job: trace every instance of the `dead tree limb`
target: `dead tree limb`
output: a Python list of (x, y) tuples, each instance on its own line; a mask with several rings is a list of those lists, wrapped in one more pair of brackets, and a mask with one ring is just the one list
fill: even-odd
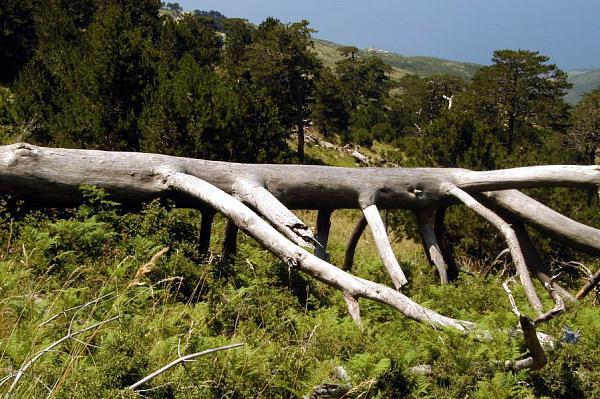
[(247, 179), (242, 179), (235, 183), (233, 188), (234, 196), (255, 210), (269, 221), (289, 239), (299, 245), (310, 248), (314, 248), (315, 239), (313, 234), (309, 227), (297, 217), (274, 196), (267, 190), (261, 182)]
[(54, 342), (42, 350), (34, 354), (31, 359), (23, 364), (16, 373), (13, 374), (14, 378), (12, 383), (8, 390), (9, 395), (16, 387), (19, 381), (26, 371), (38, 360), (45, 354), (54, 350), (58, 346), (70, 339), (76, 339), (76, 337), (86, 332), (118, 319), (122, 316), (118, 315), (97, 323), (91, 325), (83, 329), (76, 331), (72, 331), (73, 323), (75, 319), (75, 315), (71, 320), (67, 334), (58, 340)]
[(442, 326), (455, 328), (461, 331), (467, 331), (474, 328), (474, 324), (467, 321), (450, 318), (439, 314), (414, 302), (404, 295), (393, 289), (349, 274), (322, 260), (291, 242), (250, 209), (233, 197), (211, 184), (191, 175), (164, 168), (156, 172), (162, 177), (162, 183), (167, 188), (176, 190), (211, 206), (231, 220), (247, 234), (259, 242), (275, 255), (284, 261), (289, 267), (298, 269), (329, 285), (337, 288), (355, 298), (362, 297), (386, 304), (396, 309), (410, 319), (435, 326)]
[(509, 249), (518, 274), (530, 304), (537, 313), (541, 314), (543, 307), (531, 280), (525, 259), (514, 230), (500, 217), (492, 211), (481, 204), (470, 195), (464, 191), (457, 187), (449, 188), (449, 193), (457, 198), (462, 202), (470, 209), (474, 211), (493, 225), (499, 230), (504, 237)]
[(363, 209), (363, 213), (371, 230), (375, 243), (383, 263), (389, 274), (396, 289), (400, 289), (404, 285), (408, 283), (408, 281), (403, 272), (392, 250), (390, 242), (386, 233), (385, 227), (376, 205), (370, 205)]
[(505, 368), (516, 372), (525, 369), (537, 370), (543, 368), (547, 362), (545, 352), (540, 342), (540, 338), (537, 332), (536, 327), (542, 323), (547, 321), (555, 317), (564, 311), (564, 304), (560, 296), (556, 294), (553, 288), (554, 280), (559, 276), (555, 276), (551, 280), (545, 287), (555, 302), (555, 307), (548, 312), (542, 314), (534, 320), (520, 312), (508, 284), (510, 281), (504, 282), (502, 285), (509, 298), (512, 310), (519, 319), (519, 323), (524, 336), (525, 345), (529, 351), (530, 356), (516, 361), (505, 361)]
[(456, 262), (454, 254), (453, 247), (445, 242), (447, 237), (445, 226), (445, 217), (448, 206), (446, 205), (442, 205), (437, 208), (435, 213), (434, 230), (440, 249), (447, 266), (448, 280), (451, 281), (455, 280), (459, 274), (459, 267)]
[(491, 201), (501, 208), (508, 212), (516, 218), (537, 230), (561, 241), (572, 247), (594, 255), (600, 255), (600, 230), (575, 221), (559, 213), (528, 196), (516, 190), (504, 190), (484, 193)]
[(435, 233), (435, 209), (427, 209), (417, 213), (417, 220), (420, 233), (425, 251), (429, 261), (436, 267), (441, 283), (446, 285), (449, 281), (448, 276), (448, 269)]
[[(230, 220), (224, 246), (226, 258), (234, 254), (237, 229), (241, 229), (290, 266), (298, 269), (341, 291), (354, 300), (365, 298), (383, 303), (396, 309), (411, 319), (427, 324), (451, 327), (464, 331), (474, 328), (472, 323), (443, 316), (412, 301), (401, 293), (387, 286), (353, 276), (304, 250), (297, 245), (316, 244), (309, 229), (291, 213), (291, 209), (335, 210), (348, 208), (365, 210), (369, 226), (383, 232), (376, 239), (380, 253), (384, 253), (395, 287), (404, 281), (390, 248), (378, 211), (388, 209), (404, 209), (417, 213), (430, 209), (445, 209), (448, 205), (464, 202), (499, 228), (511, 246), (511, 251), (530, 301), (537, 312), (541, 314), (541, 308), (527, 271), (530, 266), (523, 255), (513, 229), (489, 208), (475, 200), (474, 196), (486, 196), (489, 202), (531, 227), (593, 254), (600, 254), (600, 230), (573, 221), (517, 191), (522, 188), (563, 186), (584, 188), (600, 184), (600, 167), (559, 165), (521, 168), (481, 172), (462, 169), (408, 168), (345, 168), (309, 165), (266, 165), (227, 163), (152, 154), (45, 148), (22, 143), (0, 147), (0, 191), (47, 207), (77, 206), (81, 200), (80, 186), (84, 184), (97, 186), (105, 190), (113, 200), (125, 203), (137, 203), (167, 196), (178, 205), (202, 209), (209, 207), (221, 213)], [(351, 266), (355, 246), (364, 228), (361, 221), (358, 226), (353, 248), (346, 253), (345, 267)], [(448, 279), (452, 278), (452, 261), (440, 247), (448, 266)], [(436, 217), (434, 232), (442, 227), (438, 222), (440, 212)]]
[(199, 357), (220, 351), (236, 348), (245, 345), (242, 343), (229, 345), (216, 348), (209, 349), (204, 351), (194, 353), (187, 355), (182, 355), (180, 351), (180, 347), (178, 342), (178, 353), (179, 357), (170, 363), (166, 365), (145, 377), (133, 384), (128, 387), (128, 389), (134, 390), (144, 384), (170, 369), (171, 368), (183, 363), (190, 362)]
[[(520, 221), (512, 220), (511, 226), (515, 232), (518, 241), (522, 249), (525, 261), (531, 272), (535, 274), (538, 279), (545, 285), (549, 284), (552, 279), (549, 268), (542, 260), (530, 237), (524, 224)], [(575, 302), (576, 298), (567, 291), (554, 282), (553, 283), (553, 291), (560, 295), (563, 300), (569, 302)]]
[(582, 299), (597, 286), (600, 282), (600, 267), (594, 274), (594, 275), (590, 277), (588, 281), (580, 290), (576, 295), (576, 299)]

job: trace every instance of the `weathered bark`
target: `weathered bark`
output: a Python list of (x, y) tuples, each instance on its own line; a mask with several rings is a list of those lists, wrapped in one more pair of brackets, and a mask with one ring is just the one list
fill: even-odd
[(507, 282), (503, 283), (503, 287), (508, 296), (512, 311), (519, 317), (519, 323), (524, 336), (524, 340), (529, 352), (529, 357), (515, 361), (508, 361), (504, 364), (506, 368), (516, 372), (526, 368), (533, 370), (537, 370), (543, 368), (547, 362), (547, 359), (543, 348), (540, 342), (540, 337), (537, 332), (536, 327), (541, 324), (548, 321), (557, 316), (564, 311), (564, 304), (560, 296), (554, 291), (553, 282), (559, 276), (554, 276), (545, 286), (548, 292), (555, 303), (555, 307), (549, 311), (540, 315), (533, 321), (529, 316), (521, 314), (513, 297)]
[(272, 195), (260, 182), (253, 179), (241, 179), (235, 183), (233, 188), (234, 196), (250, 206), (269, 221), (288, 238), (297, 244), (310, 248), (314, 248), (315, 239), (312, 232), (308, 226), (298, 218), (287, 208)]
[(572, 247), (594, 255), (600, 255), (600, 230), (591, 227), (575, 221), (557, 212), (524, 194), (516, 190), (509, 190), (505, 191), (497, 191), (484, 193), (492, 203), (511, 214), (514, 218), (523, 222), (537, 230), (550, 236)]
[(600, 269), (598, 269), (595, 273), (589, 280), (580, 290), (576, 295), (576, 299), (581, 299), (585, 297), (590, 292), (600, 283)]
[[(508, 220), (516, 234), (516, 237), (523, 252), (524, 259), (526, 264), (530, 269), (543, 284), (549, 284), (551, 280), (551, 273), (547, 265), (543, 262), (530, 237), (525, 226), (522, 222), (513, 220)], [(576, 301), (575, 297), (554, 282), (553, 289), (562, 299), (568, 302), (574, 302)]]
[(448, 277), (447, 266), (435, 233), (435, 209), (428, 209), (417, 213), (417, 221), (425, 252), (430, 263), (436, 267), (441, 283), (446, 284), (449, 282)]
[(403, 272), (394, 254), (389, 241), (384, 224), (382, 220), (376, 205), (371, 205), (363, 209), (363, 213), (371, 230), (375, 243), (384, 265), (388, 272), (396, 289), (400, 289), (404, 285), (408, 283), (408, 281)]
[[(85, 183), (105, 189), (115, 201), (139, 202), (167, 196), (180, 205), (204, 209), (208, 207), (223, 214), (230, 220), (225, 237), (223, 256), (227, 262), (235, 252), (237, 229), (241, 229), (286, 263), (341, 291), (346, 299), (352, 317), (359, 321), (358, 298), (367, 298), (393, 307), (409, 318), (423, 323), (454, 328), (464, 331), (474, 328), (472, 323), (443, 316), (416, 303), (392, 288), (351, 275), (301, 248), (317, 244), (310, 229), (291, 213), (290, 209), (312, 209), (321, 211), (318, 241), (326, 241), (325, 213), (344, 208), (362, 209), (365, 216), (358, 225), (349, 243), (344, 267), (350, 270), (356, 244), (367, 223), (371, 226), (380, 253), (396, 287), (407, 281), (393, 254), (378, 211), (382, 209), (407, 209), (427, 216), (422, 223), (430, 244), (439, 239), (443, 212), (438, 212), (433, 228), (427, 210), (444, 208), (462, 201), (501, 230), (507, 241), (529, 300), (540, 315), (542, 310), (540, 302), (529, 278), (527, 257), (523, 255), (517, 233), (493, 209), (501, 209), (515, 219), (593, 254), (600, 254), (600, 231), (568, 219), (516, 190), (520, 188), (559, 186), (582, 187), (600, 184), (600, 166), (546, 166), (479, 172), (461, 169), (407, 168), (346, 168), (306, 165), (255, 165), (218, 162), (151, 154), (44, 148), (25, 144), (0, 147), (0, 191), (46, 206), (74, 206), (81, 200), (79, 187)], [(493, 207), (486, 207), (472, 196), (485, 196)], [(449, 266), (453, 263), (441, 247), (439, 253)], [(448, 280), (453, 277), (449, 267)]]
[(219, 211), (233, 222), (247, 234), (255, 239), (275, 255), (284, 261), (289, 267), (298, 269), (329, 285), (339, 289), (353, 298), (362, 297), (386, 304), (396, 309), (409, 318), (426, 324), (449, 327), (464, 331), (474, 328), (474, 324), (467, 321), (450, 318), (439, 314), (414, 302), (400, 292), (385, 286), (349, 274), (322, 260), (291, 242), (241, 202), (209, 183), (187, 174), (164, 168), (157, 171), (165, 188), (176, 190), (192, 198), (207, 204)]

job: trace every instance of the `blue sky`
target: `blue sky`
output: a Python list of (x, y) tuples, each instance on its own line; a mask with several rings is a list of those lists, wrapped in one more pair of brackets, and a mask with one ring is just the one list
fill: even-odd
[(229, 17), (241, 17), (257, 24), (270, 15), (288, 23), (306, 18), (318, 32), (314, 36), (343, 44), (354, 45), (361, 48), (374, 47), (409, 55), (424, 55), (480, 63), (489, 63), (493, 50), (503, 48), (536, 50), (548, 56), (563, 69), (600, 68), (600, 0), (590, 0), (372, 0), (368, 1), (348, 0), (300, 0), (296, 1), (272, 0), (178, 0), (183, 9), (217, 10)]

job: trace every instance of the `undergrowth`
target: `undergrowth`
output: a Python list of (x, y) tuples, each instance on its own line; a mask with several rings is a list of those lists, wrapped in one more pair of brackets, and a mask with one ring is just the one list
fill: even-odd
[[(40, 357), (22, 376), (10, 397), (101, 398), (113, 397), (188, 398), (294, 398), (309, 394), (313, 386), (324, 383), (352, 383), (348, 398), (535, 398), (600, 398), (599, 378), (600, 311), (587, 300), (568, 311), (542, 328), (557, 339), (553, 348), (548, 350), (549, 365), (540, 371), (505, 372), (503, 363), (526, 355), (521, 337), (509, 333), (517, 324), (497, 277), (464, 273), (454, 285), (439, 286), (429, 266), (411, 254), (403, 265), (412, 281), (407, 292), (412, 298), (444, 314), (476, 321), (481, 334), (466, 335), (420, 325), (377, 303), (360, 300), (364, 326), (360, 330), (347, 314), (342, 294), (289, 268), (242, 234), (235, 264), (226, 266), (218, 256), (226, 221), (217, 218), (213, 228), (212, 255), (203, 257), (198, 251), (200, 214), (193, 210), (175, 208), (169, 203), (152, 202), (139, 209), (126, 209), (108, 200), (101, 191), (84, 187), (85, 204), (70, 211), (29, 212), (20, 205), (2, 202), (0, 235), (0, 393), (8, 395), (13, 373), (40, 351), (67, 334), (114, 317), (120, 317), (65, 342)], [(126, 387), (178, 357), (178, 351), (186, 354), (233, 343), (244, 343), (242, 347), (209, 355), (176, 367), (145, 384), (136, 394)], [(363, 277), (388, 283), (369, 237), (361, 243), (354, 272)], [(333, 225), (352, 226), (356, 214), (335, 212)], [(333, 261), (342, 259), (343, 246), (334, 240), (331, 247)], [(430, 364), (431, 374), (413, 373), (411, 367)], [(344, 367), (350, 381), (341, 381), (335, 370)], [(149, 260), (167, 246), (167, 251), (150, 265)], [(567, 343), (562, 338), (568, 331), (577, 338)], [(518, 302), (526, 309), (522, 292), (515, 292)]]

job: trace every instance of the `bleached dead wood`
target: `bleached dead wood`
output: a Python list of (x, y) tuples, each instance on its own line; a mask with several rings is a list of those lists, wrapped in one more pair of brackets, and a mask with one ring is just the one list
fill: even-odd
[(549, 311), (540, 315), (534, 320), (520, 312), (508, 284), (514, 280), (511, 280), (503, 283), (502, 285), (509, 299), (513, 313), (519, 318), (519, 324), (524, 336), (525, 345), (529, 351), (529, 357), (515, 361), (506, 360), (505, 367), (516, 372), (525, 369), (537, 370), (543, 368), (547, 362), (546, 356), (540, 340), (540, 335), (537, 331), (536, 327), (545, 322), (557, 316), (564, 311), (564, 304), (560, 296), (554, 291), (553, 284), (555, 279), (559, 277), (558, 275), (553, 277), (549, 283), (544, 285), (556, 305)]
[(501, 232), (507, 244), (517, 271), (518, 275), (523, 286), (527, 297), (530, 304), (538, 314), (542, 314), (543, 306), (536, 292), (530, 277), (529, 271), (515, 232), (505, 221), (493, 212), (484, 206), (467, 193), (457, 187), (451, 187), (448, 192), (457, 198), (467, 206), (488, 221)]
[(449, 283), (447, 265), (439, 245), (437, 237), (435, 233), (435, 209), (426, 209), (417, 213), (417, 221), (424, 248), (429, 261), (436, 267), (441, 283), (445, 284)]
[[(298, 246), (325, 241), (326, 213), (345, 208), (362, 209), (365, 215), (349, 242), (344, 268), (350, 269), (358, 240), (367, 223), (375, 230), (376, 242), (396, 287), (405, 281), (394, 257), (378, 211), (385, 209), (406, 209), (421, 215), (421, 232), (436, 266), (443, 271), (442, 265), (453, 265), (449, 252), (436, 243), (442, 229), (443, 210), (451, 205), (464, 203), (498, 228), (505, 237), (532, 306), (541, 314), (541, 305), (528, 273), (545, 271), (530, 264), (517, 233), (504, 218), (505, 214), (517, 221), (593, 254), (600, 254), (600, 230), (572, 221), (516, 190), (522, 188), (562, 186), (569, 187), (587, 187), (600, 184), (600, 167), (559, 165), (479, 172), (462, 169), (406, 168), (346, 168), (306, 165), (256, 165), (219, 162), (151, 154), (44, 148), (25, 144), (0, 147), (0, 191), (45, 206), (74, 206), (81, 200), (79, 187), (84, 184), (95, 185), (107, 191), (114, 200), (126, 203), (148, 201), (157, 197), (169, 197), (178, 205), (219, 212), (229, 219), (223, 253), (226, 262), (234, 255), (238, 227), (293, 268), (298, 269), (333, 287), (340, 289), (347, 300), (352, 317), (359, 321), (358, 298), (366, 298), (391, 306), (409, 318), (427, 324), (450, 327), (463, 331), (473, 328), (472, 323), (443, 316), (414, 302), (395, 289), (353, 276)], [(307, 226), (291, 213), (290, 209), (313, 209), (321, 212), (320, 233), (316, 241)], [(204, 237), (209, 230), (211, 216), (207, 215), (202, 232)], [(432, 209), (438, 209), (433, 226), (430, 213)], [(455, 275), (454, 268), (448, 267), (448, 281)]]
[(248, 179), (241, 179), (235, 183), (233, 188), (234, 196), (255, 210), (269, 221), (289, 239), (299, 245), (310, 248), (314, 248), (315, 239), (312, 232), (308, 226), (297, 217), (268, 191), (260, 181), (255, 181)]
[(370, 165), (370, 161), (368, 157), (363, 154), (359, 151), (359, 147), (355, 147), (351, 144), (347, 144), (343, 147), (343, 151), (347, 154), (351, 156), (358, 162), (365, 165)]
[(71, 318), (67, 332), (63, 337), (53, 342), (45, 348), (37, 352), (27, 361), (23, 363), (15, 373), (9, 375), (2, 379), (2, 384), (12, 378), (13, 382), (8, 389), (7, 396), (9, 396), (17, 386), (20, 380), (27, 371), (44, 355), (52, 351), (63, 343), (69, 340), (73, 340), (84, 343), (75, 337), (91, 330), (96, 329), (121, 317), (121, 314), (96, 323), (77, 331), (73, 331), (73, 327), (77, 316), (81, 310), (91, 305), (96, 304), (100, 301), (112, 295), (113, 294), (107, 294), (79, 306), (76, 306), (61, 312), (42, 323), (40, 326), (46, 325), (50, 321), (67, 312), (74, 311), (74, 312)]
[(466, 321), (453, 319), (439, 314), (414, 302), (404, 295), (394, 289), (351, 275), (320, 259), (290, 241), (245, 205), (230, 195), (216, 187), (196, 177), (172, 170), (164, 167), (158, 171), (166, 188), (176, 190), (209, 205), (233, 221), (242, 230), (251, 237), (257, 240), (271, 252), (284, 261), (289, 267), (298, 269), (329, 285), (337, 288), (354, 298), (362, 297), (386, 304), (396, 309), (409, 318), (427, 324), (456, 328), (461, 331), (466, 331), (474, 327), (473, 323)]
[(384, 265), (396, 289), (400, 289), (404, 285), (408, 283), (408, 281), (397, 260), (394, 254), (382, 220), (376, 205), (370, 205), (363, 209), (363, 213), (371, 230), (375, 243)]
[(157, 370), (133, 384), (128, 387), (129, 389), (134, 390), (151, 380), (162, 374), (168, 370), (180, 364), (183, 364), (187, 362), (192, 362), (196, 358), (220, 351), (227, 350), (239, 347), (245, 345), (242, 343), (234, 344), (210, 349), (203, 351), (190, 354), (186, 355), (182, 355), (180, 349), (180, 340), (178, 343), (178, 358), (166, 365)]
[(600, 269), (598, 269), (589, 279), (587, 283), (582, 287), (576, 295), (576, 299), (581, 299), (585, 297), (590, 292), (595, 288), (597, 287), (600, 282)]

